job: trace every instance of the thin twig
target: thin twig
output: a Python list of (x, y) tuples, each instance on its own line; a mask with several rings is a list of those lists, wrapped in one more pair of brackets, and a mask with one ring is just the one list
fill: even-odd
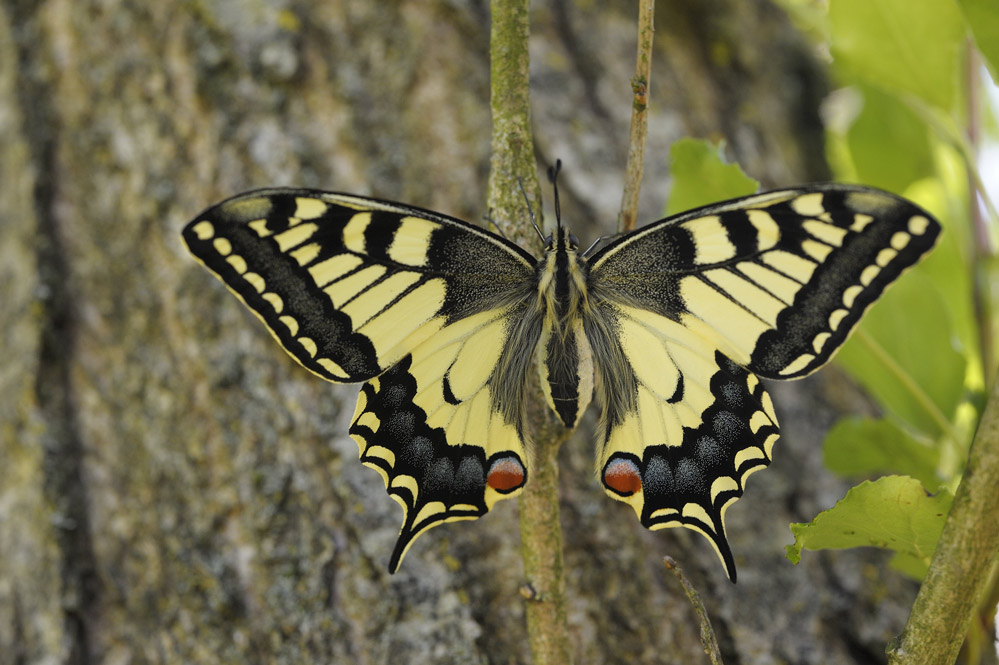
[(667, 569), (671, 570), (680, 582), (697, 616), (700, 630), (700, 639), (702, 646), (712, 665), (723, 665), (719, 647), (706, 609), (697, 591), (685, 576), (680, 566), (673, 558), (667, 556), (663, 558)]
[(639, 5), (637, 56), (635, 74), (631, 82), (633, 92), (632, 115), (624, 189), (618, 223), (618, 232), (626, 232), (634, 228), (638, 210), (639, 195), (643, 171), (648, 122), (647, 113), (654, 30), (654, 16), (655, 0), (640, 0)]

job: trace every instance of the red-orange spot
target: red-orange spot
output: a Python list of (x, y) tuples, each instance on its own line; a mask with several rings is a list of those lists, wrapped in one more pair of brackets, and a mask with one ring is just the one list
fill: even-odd
[(512, 457), (503, 457), (493, 462), (489, 470), (487, 478), (487, 484), (495, 490), (502, 492), (508, 492), (517, 488), (524, 484), (525, 480), (525, 471), (523, 465), (516, 459)]
[(618, 458), (613, 460), (605, 467), (603, 480), (607, 487), (624, 496), (630, 496), (642, 490), (642, 481), (640, 472), (635, 462), (629, 459)]

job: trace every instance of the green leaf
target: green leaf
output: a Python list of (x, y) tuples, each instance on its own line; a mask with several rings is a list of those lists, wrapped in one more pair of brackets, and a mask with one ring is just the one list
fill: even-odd
[(871, 86), (860, 86), (864, 106), (847, 132), (847, 140), (858, 181), (868, 185), (879, 187), (901, 194), (915, 181), (935, 174), (935, 164), (926, 123), (896, 97)]
[(913, 94), (928, 103), (949, 111), (954, 104), (964, 29), (964, 21), (956, 5), (948, 0), (829, 0), (829, 15), (832, 52), (837, 66), (847, 75), (894, 91)]
[(892, 421), (861, 418), (841, 419), (827, 434), (823, 447), (824, 461), (827, 468), (840, 475), (871, 475), (887, 473), (897, 473), (914, 477), (926, 487), (935, 489), (939, 485), (938, 470), (941, 455), (938, 449), (916, 439)]
[(841, 549), (864, 546), (873, 546), (895, 551), (896, 555), (891, 562), (901, 570), (919, 579), (927, 569), (953, 498), (949, 491), (943, 490), (933, 496), (928, 495), (918, 480), (904, 476), (889, 476), (873, 481), (867, 481), (851, 489), (832, 509), (822, 512), (809, 523), (794, 523), (789, 526), (795, 537), (795, 543), (786, 547), (786, 557), (795, 564), (800, 561), (802, 550)]
[(966, 359), (956, 348), (948, 314), (948, 308), (935, 284), (917, 269), (907, 272), (867, 313), (860, 327), (836, 356), (837, 361), (886, 409), (931, 440), (950, 433), (950, 422), (963, 395)]
[(738, 164), (724, 162), (723, 153), (724, 142), (714, 145), (701, 139), (683, 138), (673, 143), (670, 152), (672, 187), (665, 213), (669, 215), (723, 200), (751, 194), (757, 191), (759, 183), (744, 173)]
[(976, 45), (984, 58), (994, 82), (999, 84), (999, 43), (999, 14), (995, 0), (958, 0), (958, 4), (964, 15), (967, 24), (975, 40)]

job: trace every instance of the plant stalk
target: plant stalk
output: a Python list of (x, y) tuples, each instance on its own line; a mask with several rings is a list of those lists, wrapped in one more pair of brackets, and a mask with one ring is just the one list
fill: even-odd
[(969, 459), (926, 576), (919, 591), (905, 629), (895, 644), (888, 648), (889, 665), (928, 665), (955, 662), (988, 577), (994, 567), (999, 549), (999, 522), (995, 514), (999, 501), (999, 382), (993, 381), (991, 393), (969, 453)]
[[(538, 246), (538, 237), (527, 222), (527, 205), (540, 213), (540, 197), (533, 150), (529, 111), (528, 0), (491, 0), (491, 107), (493, 124), (491, 164), (488, 191), (489, 215), (508, 238), (525, 246)], [(535, 438), (527, 484), (519, 499), (522, 553), (525, 581), (521, 591), (526, 600), (525, 612), (532, 662), (536, 665), (566, 665), (571, 662), (571, 646), (566, 616), (566, 594), (559, 518), (557, 452), (568, 433), (555, 425), (541, 395), (537, 373), (531, 373), (528, 395), (538, 396), (530, 405), (528, 421)]]

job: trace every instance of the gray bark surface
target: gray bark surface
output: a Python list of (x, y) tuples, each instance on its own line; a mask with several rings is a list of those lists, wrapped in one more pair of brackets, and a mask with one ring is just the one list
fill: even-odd
[[(325, 384), (293, 363), (235, 298), (185, 254), (178, 232), (202, 208), (249, 187), (290, 184), (381, 196), (473, 220), (482, 218), (489, 157), (488, 2), (349, 2), (234, 0), (151, 3), (120, 0), (0, 0), (0, 655), (0, 663), (527, 663), (515, 501), (503, 502), (485, 519), (436, 528), (418, 541), (395, 577), (385, 571), (401, 513), (374, 472), (364, 469), (346, 432), (357, 388)], [(789, 522), (806, 520), (841, 497), (847, 485), (822, 469), (819, 444), (837, 415), (870, 408), (833, 367), (803, 382), (772, 387), (784, 431), (772, 468), (751, 478), (747, 495), (727, 513), (740, 582), (732, 586), (705, 539), (684, 530), (647, 533), (626, 506), (605, 498), (593, 474), (592, 413), (562, 452), (561, 483), (571, 621), (578, 663), (705, 663), (692, 610), (660, 558), (667, 552), (679, 561), (707, 600), (728, 664), (884, 662), (883, 645), (902, 628), (915, 590), (878, 552), (808, 553), (796, 568), (783, 557)], [(657, 219), (667, 193), (668, 143), (687, 134), (728, 141), (731, 156), (768, 187), (826, 178), (818, 106), (827, 85), (812, 51), (783, 14), (763, 0), (674, 0), (659, 2), (642, 222)], [(563, 159), (563, 216), (582, 239), (613, 232), (627, 147), (636, 10), (630, 2), (585, 3), (545, 0), (532, 13), (532, 112), (540, 163)]]

